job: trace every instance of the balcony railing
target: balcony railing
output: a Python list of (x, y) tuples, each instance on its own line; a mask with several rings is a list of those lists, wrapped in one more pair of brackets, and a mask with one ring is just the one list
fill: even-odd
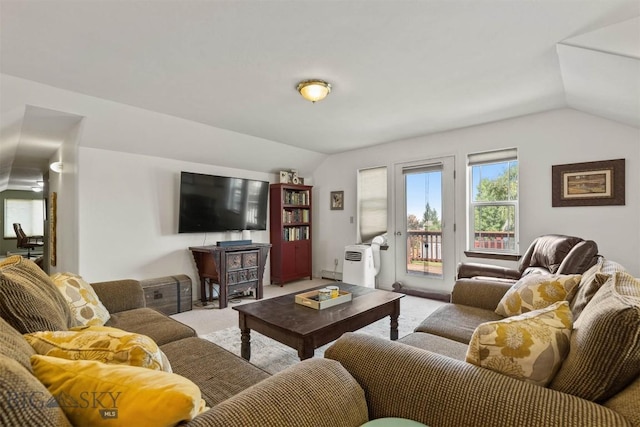
[(501, 250), (511, 250), (515, 249), (515, 233), (507, 231), (481, 231), (475, 233), (474, 240), (474, 248)]
[[(442, 231), (409, 230), (407, 233), (407, 265), (415, 264), (415, 262), (442, 262)], [(488, 231), (475, 232), (474, 244), (474, 248), (501, 250), (506, 250), (513, 249), (515, 238), (514, 232)]]
[(442, 258), (441, 252), (442, 236), (442, 231), (409, 230), (407, 233), (408, 237), (407, 242), (407, 253), (408, 263), (415, 261), (422, 261), (441, 262)]

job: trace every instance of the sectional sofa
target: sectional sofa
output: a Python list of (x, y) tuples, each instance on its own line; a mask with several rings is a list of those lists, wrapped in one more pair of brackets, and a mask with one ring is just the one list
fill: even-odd
[[(413, 333), (394, 342), (358, 333), (347, 333), (326, 350), (324, 359), (310, 359), (272, 376), (212, 343), (196, 337), (192, 329), (146, 307), (139, 282), (127, 279), (91, 285), (111, 316), (106, 325), (143, 334), (154, 339), (172, 366), (172, 374), (194, 383), (207, 408), (195, 408), (181, 426), (359, 426), (370, 420), (392, 417), (414, 420), (432, 426), (640, 426), (640, 284), (615, 263), (604, 259), (580, 278), (580, 288), (566, 305), (579, 310), (565, 360), (548, 386), (542, 386), (467, 362), (468, 350), (480, 323), (505, 319), (494, 311), (512, 285), (463, 280), (456, 282), (450, 303), (431, 314)], [(0, 263), (0, 402), (0, 425), (48, 426), (89, 425), (86, 420), (69, 419), (60, 403), (60, 393), (54, 392), (58, 404), (49, 405), (53, 396), (36, 374), (35, 351), (22, 335), (33, 331), (69, 329), (75, 324), (66, 304), (47, 276), (24, 259), (9, 266)], [(168, 417), (161, 422), (148, 410), (162, 404), (153, 399), (137, 407), (133, 422), (121, 418), (108, 425), (176, 425), (175, 420)], [(170, 390), (157, 394), (158, 398), (169, 394)], [(118, 417), (127, 416), (122, 407)], [(171, 408), (173, 401), (164, 404)]]

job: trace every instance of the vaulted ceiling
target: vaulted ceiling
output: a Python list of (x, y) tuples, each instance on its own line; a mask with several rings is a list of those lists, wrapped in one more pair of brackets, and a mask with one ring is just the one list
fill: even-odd
[[(568, 106), (640, 128), (640, 3), (636, 0), (472, 0), (391, 0), (301, 1), (297, 0), (197, 1), (1, 1), (0, 6), (0, 72), (8, 75), (322, 153), (330, 154), (391, 141)], [(333, 84), (333, 91), (326, 100), (311, 105), (295, 92), (297, 81), (319, 77)], [(27, 144), (32, 130), (42, 132), (42, 111), (30, 110), (22, 121), (20, 144)], [(21, 163), (18, 149), (5, 153), (0, 168)], [(53, 134), (75, 120), (62, 114), (60, 125), (48, 122)], [(3, 140), (8, 132), (7, 118), (1, 116)]]

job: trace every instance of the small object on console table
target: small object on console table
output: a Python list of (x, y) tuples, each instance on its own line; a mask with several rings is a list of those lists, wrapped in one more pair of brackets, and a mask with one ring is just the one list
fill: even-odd
[[(263, 299), (263, 279), (266, 260), (271, 244), (265, 243), (254, 243), (247, 245), (225, 246), (199, 246), (189, 247), (195, 261), (200, 279), (201, 300), (204, 305), (213, 300), (213, 284), (219, 284), (219, 308), (227, 307), (229, 295), (234, 292), (255, 289), (256, 299)], [(207, 296), (207, 284), (209, 292)]]

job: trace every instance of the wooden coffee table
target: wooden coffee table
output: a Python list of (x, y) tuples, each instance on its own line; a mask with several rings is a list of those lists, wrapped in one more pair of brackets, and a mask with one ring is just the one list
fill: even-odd
[(246, 360), (250, 360), (250, 331), (254, 330), (297, 350), (301, 360), (313, 357), (315, 349), (335, 340), (345, 333), (357, 330), (390, 315), (390, 340), (398, 339), (398, 319), (400, 312), (400, 299), (405, 295), (397, 293), (342, 283), (335, 283), (342, 290), (352, 293), (352, 301), (321, 310), (317, 310), (295, 303), (295, 293), (233, 307), (239, 314), (239, 326), (241, 330), (241, 354)]

